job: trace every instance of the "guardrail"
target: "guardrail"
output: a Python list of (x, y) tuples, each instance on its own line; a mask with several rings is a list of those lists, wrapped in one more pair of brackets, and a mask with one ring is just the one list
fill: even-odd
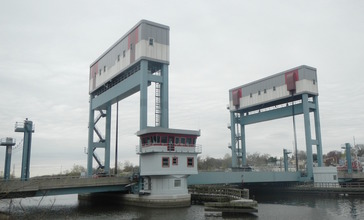
[(41, 190), (68, 189), (71, 188), (94, 187), (111, 186), (125, 185), (130, 183), (129, 177), (107, 177), (91, 178), (69, 177), (58, 177), (53, 177), (32, 178), (26, 181), (22, 181), (19, 179), (14, 180), (0, 181), (0, 195), (5, 195), (11, 193), (33, 192)]
[(239, 189), (226, 187), (220, 186), (193, 186), (189, 187), (189, 194), (200, 195), (219, 196), (223, 196), (228, 197), (231, 199), (240, 199), (242, 198), (249, 199), (249, 190), (247, 189)]
[(306, 182), (302, 182), (304, 183), (297, 183), (294, 185), (295, 187), (308, 188), (316, 187), (317, 188), (333, 188), (337, 187), (346, 188), (360, 188), (364, 189), (364, 182), (351, 182), (325, 183), (324, 182), (320, 183)]
[(197, 145), (199, 144), (194, 145), (184, 146), (175, 145), (174, 147), (168, 147), (168, 145), (152, 144), (154, 145), (142, 146), (136, 145), (135, 147), (137, 155), (138, 154), (144, 153), (161, 152), (173, 152), (192, 153), (202, 153), (202, 145)]

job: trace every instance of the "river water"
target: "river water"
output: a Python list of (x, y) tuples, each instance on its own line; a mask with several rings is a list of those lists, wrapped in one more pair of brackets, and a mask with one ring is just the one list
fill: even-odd
[[(104, 219), (102, 220), (111, 219), (166, 220), (193, 219), (197, 220), (208, 219), (275, 219), (279, 220), (288, 219), (318, 219), (322, 220), (327, 219), (364, 219), (364, 197), (346, 196), (312, 195), (292, 194), (266, 194), (264, 195), (256, 195), (255, 199), (258, 201), (258, 213), (252, 214), (240, 214), (237, 216), (224, 216), (203, 211), (205, 206), (199, 205), (195, 205), (185, 208), (163, 209), (141, 208), (129, 206), (122, 206), (116, 201), (112, 201), (100, 199), (96, 201), (79, 201), (76, 195), (54, 196), (7, 200), (0, 200), (0, 211), (4, 213), (10, 213), (10, 219)], [(0, 214), (0, 219), (6, 218), (9, 215)]]

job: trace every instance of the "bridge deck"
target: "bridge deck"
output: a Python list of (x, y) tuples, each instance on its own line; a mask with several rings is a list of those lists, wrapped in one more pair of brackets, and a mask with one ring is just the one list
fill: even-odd
[(200, 172), (196, 175), (192, 175), (188, 177), (188, 185), (209, 184), (241, 184), (242, 182), (247, 183), (253, 183), (276, 182), (297, 182), (302, 179), (299, 172)]
[(125, 186), (131, 183), (128, 177), (112, 177), (92, 178), (56, 177), (58, 178), (51, 177), (53, 178), (34, 178), (27, 181), (13, 180), (0, 182), (0, 199), (9, 198), (30, 197), (35, 196), (56, 195), (69, 194), (86, 193), (99, 192), (122, 191), (126, 191)]

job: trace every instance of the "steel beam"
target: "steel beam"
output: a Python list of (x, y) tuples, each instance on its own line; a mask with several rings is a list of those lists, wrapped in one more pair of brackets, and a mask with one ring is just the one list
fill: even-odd
[(307, 157), (306, 162), (307, 172), (307, 176), (310, 181), (313, 177), (313, 166), (312, 147), (311, 128), (310, 123), (309, 106), (308, 99), (308, 95), (306, 94), (302, 94), (302, 99), (304, 118), (305, 135), (306, 147), (306, 151)]
[[(292, 106), (285, 106), (287, 107), (278, 108), (278, 109), (261, 112), (255, 114), (247, 115), (241, 117), (241, 123), (242, 125), (246, 125), (273, 120), (291, 116), (293, 115), (292, 110)], [(294, 109), (295, 115), (304, 113), (303, 112), (302, 105), (302, 103), (294, 105)]]
[(161, 92), (161, 124), (160, 122), (161, 127), (165, 128), (169, 128), (169, 89), (168, 82), (169, 78), (168, 65), (163, 63), (161, 73), (162, 77)]
[(322, 147), (321, 130), (320, 123), (319, 111), (318, 96), (314, 96), (313, 99), (314, 104), (315, 104), (314, 116), (315, 130), (316, 138), (317, 144), (316, 142), (317, 148), (317, 156), (318, 166), (321, 167), (323, 166), (323, 162)]
[(232, 168), (238, 167), (236, 149), (236, 136), (235, 125), (236, 123), (235, 114), (234, 112), (230, 112), (230, 120), (231, 140), (232, 164)]

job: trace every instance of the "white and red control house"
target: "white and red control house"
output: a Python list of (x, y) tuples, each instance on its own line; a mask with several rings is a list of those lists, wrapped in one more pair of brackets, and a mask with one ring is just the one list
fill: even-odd
[(201, 146), (196, 144), (197, 139), (200, 135), (200, 131), (191, 130), (173, 129), (158, 127), (149, 127), (136, 133), (140, 138), (140, 143), (138, 152), (140, 155), (140, 175), (143, 180), (143, 186), (141, 191), (152, 195), (164, 196), (183, 197), (190, 198), (187, 187), (187, 176), (198, 173), (197, 166), (197, 156), (201, 151)]
[(234, 88), (229, 91), (230, 98), (229, 109), (232, 111), (248, 109), (255, 106), (272, 103), (278, 100), (289, 98), (293, 95), (298, 95), (306, 93), (316, 96), (318, 95), (318, 90), (316, 69), (305, 65), (297, 67), (256, 81)]

